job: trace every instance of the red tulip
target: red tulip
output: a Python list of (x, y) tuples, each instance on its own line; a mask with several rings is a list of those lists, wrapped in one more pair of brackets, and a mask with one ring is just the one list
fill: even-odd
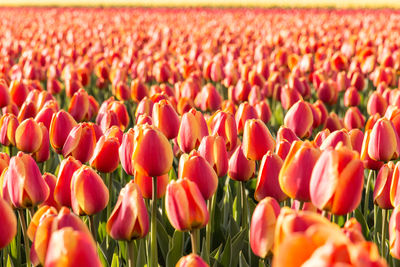
[(152, 113), (154, 125), (161, 130), (168, 139), (174, 139), (178, 134), (180, 126), (180, 120), (178, 115), (172, 105), (166, 100), (161, 100), (153, 105), (153, 111)]
[(89, 161), (93, 154), (96, 144), (96, 137), (94, 128), (92, 124), (88, 123), (81, 123), (72, 128), (69, 134), (62, 149), (62, 153), (65, 158), (71, 155), (75, 158), (83, 163)]
[[(141, 193), (142, 191), (143, 198), (150, 199), (152, 198), (152, 177), (147, 176), (142, 174), (139, 172), (135, 172), (134, 179), (135, 183), (139, 186)], [(163, 174), (165, 175), (157, 176), (157, 193), (156, 198), (161, 198), (165, 195), (166, 189), (167, 186), (169, 182), (169, 178), (168, 174)]]
[(76, 124), (76, 122), (72, 116), (67, 112), (63, 110), (60, 110), (60, 111), (53, 115), (50, 126), (49, 131), (50, 143), (57, 153), (61, 153), (61, 151), (67, 139), (69, 134), (72, 129)]
[(368, 154), (370, 158), (375, 160), (382, 161), (387, 161), (396, 158), (400, 155), (400, 140), (391, 122), (385, 118), (380, 118), (374, 125), (370, 134), (370, 137), (368, 145)]
[(257, 114), (256, 109), (247, 102), (244, 102), (240, 104), (238, 109), (236, 112), (235, 117), (237, 129), (238, 134), (242, 134), (243, 132), (246, 121), (250, 119), (258, 119), (258, 115)]
[(89, 96), (87, 92), (83, 89), (81, 88), (75, 93), (74, 94), (69, 104), (69, 106), (68, 111), (73, 118), (77, 121), (83, 121), (87, 116), (89, 109)]
[(242, 146), (244, 155), (248, 158), (254, 160), (261, 160), (264, 155), (269, 151), (273, 151), (275, 147), (275, 141), (272, 136), (267, 127), (261, 120), (257, 119), (251, 119), (246, 121), (244, 129)]
[(253, 177), (253, 176), (255, 172), (255, 161), (250, 159), (247, 159), (244, 153), (241, 145), (236, 148), (236, 149), (229, 159), (228, 176), (232, 179), (236, 181), (246, 181)]
[(206, 159), (211, 166), (212, 166), (218, 177), (222, 177), (227, 174), (228, 168), (228, 156), (224, 139), (220, 136), (205, 136), (202, 140), (199, 146), (198, 151), (201, 156)]
[(0, 249), (1, 249), (7, 246), (14, 238), (16, 234), (17, 230), (17, 220), (15, 215), (12, 209), (8, 203), (4, 200), (0, 198), (0, 215), (2, 219), (2, 222), (0, 228)]
[(57, 203), (61, 206), (71, 207), (71, 182), (74, 172), (82, 166), (81, 161), (77, 160), (70, 156), (62, 161), (59, 168), (57, 181), (54, 190), (54, 198)]
[(182, 151), (186, 153), (190, 153), (194, 149), (198, 148), (203, 137), (208, 135), (207, 125), (202, 114), (193, 109), (183, 115), (181, 122), (177, 139), (179, 147)]
[[(374, 203), (383, 209), (392, 209), (393, 207), (391, 200), (391, 187), (394, 174), (395, 166), (393, 162), (389, 162), (383, 165), (379, 171), (376, 180), (373, 195)], [(396, 180), (398, 177), (398, 167), (396, 170)], [(394, 187), (397, 181), (393, 181)], [(392, 189), (395, 190), (395, 188)]]
[(290, 108), (285, 116), (284, 123), (287, 127), (291, 129), (300, 138), (306, 137), (311, 135), (312, 128), (313, 122), (313, 115), (312, 111), (307, 103), (303, 101), (298, 101)]
[(22, 122), (17, 128), (15, 134), (15, 139), (17, 148), (22, 151), (28, 153), (33, 153), (39, 150), (39, 149), (42, 144), (43, 137), (43, 133), (41, 128), (38, 123), (31, 118), (29, 118)]
[(98, 141), (94, 150), (92, 158), (90, 160), (90, 165), (94, 168), (101, 172), (106, 173), (110, 173), (117, 169), (119, 162), (119, 152), (118, 154), (119, 146), (119, 142), (117, 138), (113, 137), (108, 137), (102, 136)]

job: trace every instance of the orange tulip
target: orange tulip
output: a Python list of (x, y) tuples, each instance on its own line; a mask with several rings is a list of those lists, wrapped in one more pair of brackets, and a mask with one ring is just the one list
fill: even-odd
[(161, 130), (168, 139), (174, 139), (178, 134), (180, 126), (180, 121), (179, 117), (177, 113), (171, 104), (166, 100), (161, 100), (153, 105), (153, 111), (152, 113), (154, 125)]
[(356, 151), (361, 155), (362, 146), (364, 137), (364, 133), (359, 129), (354, 129), (350, 130), (348, 134), (349, 134), (351, 142), (352, 149)]
[(50, 147), (49, 134), (47, 129), (44, 124), (40, 122), (39, 125), (42, 132), (42, 141), (39, 150), (34, 153), (33, 156), (34, 157), (36, 162), (41, 163), (39, 162), (44, 162), (48, 160), (50, 156)]
[(16, 234), (17, 230), (17, 220), (15, 215), (10, 205), (4, 200), (0, 198), (0, 215), (2, 219), (2, 220), (0, 228), (0, 249), (1, 249), (7, 246), (14, 238)]
[(236, 122), (234, 116), (230, 113), (222, 111), (218, 111), (209, 118), (208, 122), (208, 126), (210, 130), (210, 135), (218, 135), (224, 138), (227, 150), (229, 152), (236, 148), (238, 138), (237, 135), (237, 127)]
[(365, 132), (361, 150), (360, 159), (363, 161), (365, 168), (369, 169), (378, 170), (379, 170), (384, 163), (381, 161), (379, 161), (371, 159), (368, 153), (368, 149), (370, 138), (371, 130), (366, 130)]
[[(139, 172), (135, 172), (134, 179), (135, 183), (139, 186), (141, 193), (142, 191), (143, 198), (150, 199), (152, 198), (152, 177), (147, 176)], [(165, 195), (166, 189), (167, 186), (169, 182), (169, 178), (168, 174), (163, 174), (165, 175), (157, 176), (157, 193), (156, 198), (161, 198)]]
[(92, 124), (88, 123), (81, 123), (72, 128), (69, 134), (62, 149), (62, 153), (64, 157), (72, 156), (83, 163), (89, 161), (93, 154), (96, 144), (96, 136), (94, 128)]
[(33, 207), (45, 201), (49, 195), (49, 188), (44, 180), (36, 163), (30, 155), (19, 152), (16, 156), (11, 158), (9, 167), (7, 173), (7, 181), (8, 191), (12, 204), (17, 208)]
[(220, 136), (205, 136), (202, 140), (198, 149), (199, 154), (208, 161), (208, 163), (212, 166), (218, 177), (222, 177), (227, 174), (228, 168), (228, 156), (224, 139)]
[(15, 138), (16, 129), (18, 128), (19, 124), (19, 122), (16, 116), (12, 114), (6, 113), (0, 119), (0, 143), (5, 146), (14, 145), (14, 147), (16, 143)]
[(25, 100), (28, 94), (28, 90), (24, 83), (20, 81), (16, 80), (12, 80), (9, 87), (9, 91), (11, 98), (12, 102), (13, 102), (19, 107), (21, 107)]
[(75, 93), (74, 94), (69, 104), (69, 106), (68, 111), (73, 118), (77, 121), (82, 121), (87, 117), (89, 109), (89, 96), (87, 92), (83, 89), (81, 88)]
[(189, 231), (203, 227), (208, 223), (209, 215), (205, 201), (199, 189), (195, 183), (186, 178), (183, 178), (176, 181), (171, 181), (167, 187), (166, 198), (165, 200), (166, 204), (165, 206), (168, 219), (174, 228), (180, 231)]
[(131, 92), (131, 97), (133, 101), (138, 102), (139, 102), (148, 95), (148, 90), (145, 84), (143, 83), (138, 79), (133, 79), (130, 86)]
[[(147, 235), (149, 228), (149, 220), (146, 206), (143, 199), (141, 192), (137, 184), (131, 181), (122, 188), (114, 209), (107, 222), (106, 228), (107, 232), (113, 239), (131, 241), (129, 240), (142, 238)], [(150, 182), (151, 178), (149, 178)]]
[(186, 256), (184, 256), (179, 260), (175, 266), (176, 267), (209, 267), (209, 266), (201, 257), (196, 254), (193, 254), (193, 253)]
[(74, 172), (82, 166), (81, 161), (77, 160), (70, 156), (62, 161), (59, 168), (58, 176), (54, 190), (54, 198), (57, 203), (61, 206), (71, 207), (71, 182)]
[(143, 114), (147, 114), (148, 116), (152, 116), (152, 111), (154, 103), (152, 100), (147, 97), (144, 97), (138, 104), (135, 112), (135, 116), (137, 119), (139, 115)]
[(368, 99), (367, 107), (367, 111), (369, 115), (373, 115), (377, 113), (381, 116), (383, 116), (384, 115), (387, 108), (387, 103), (383, 97), (382, 96), (382, 95), (375, 91), (372, 94)]
[(271, 197), (275, 199), (280, 202), (286, 199), (287, 195), (284, 193), (280, 187), (279, 180), (279, 175), (281, 168), (283, 164), (283, 161), (278, 155), (271, 152), (267, 152), (262, 159), (260, 167), (258, 174), (257, 183), (254, 195), (254, 198), (258, 201), (260, 201), (266, 197)]
[(247, 102), (244, 102), (240, 104), (238, 109), (236, 112), (235, 117), (237, 129), (238, 134), (242, 134), (243, 132), (246, 121), (250, 119), (258, 119), (258, 115), (257, 114), (256, 109)]
[(106, 173), (110, 173), (117, 169), (119, 162), (119, 156), (118, 152), (119, 148), (119, 142), (117, 138), (113, 137), (108, 137), (102, 136), (98, 141), (94, 150), (92, 158), (90, 160), (90, 165), (94, 168), (101, 172)]
[(182, 118), (177, 138), (178, 143), (179, 147), (182, 151), (186, 153), (190, 153), (194, 149), (198, 148), (203, 137), (208, 135), (208, 130), (207, 125), (204, 118), (202, 114), (194, 109), (192, 109), (183, 115)]
[(27, 230), (27, 234), (30, 240), (33, 241), (38, 227), (41, 221), (48, 216), (57, 215), (58, 213), (56, 209), (54, 207), (46, 205), (43, 205), (35, 212), (31, 220)]
[(258, 117), (266, 124), (270, 121), (272, 115), (271, 112), (270, 108), (267, 101), (265, 100), (258, 102), (255, 106), (257, 113)]
[[(393, 207), (391, 200), (391, 184), (397, 182), (392, 182), (394, 174), (395, 166), (393, 162), (389, 162), (383, 165), (380, 169), (377, 176), (374, 189), (373, 195), (374, 203), (378, 205), (381, 209), (392, 209)], [(396, 179), (399, 176), (397, 175)], [(398, 174), (398, 167), (397, 172)]]
[(44, 173), (42, 176), (49, 188), (49, 194), (48, 198), (39, 206), (50, 206), (55, 208), (58, 210), (62, 207), (55, 201), (54, 196), (54, 191), (57, 181), (57, 177), (50, 173)]
[(253, 177), (253, 176), (255, 172), (255, 161), (250, 159), (247, 159), (243, 151), (242, 146), (243, 145), (239, 145), (231, 156), (229, 160), (228, 175), (230, 178), (236, 181), (246, 181)]
[(381, 161), (388, 161), (397, 158), (400, 154), (400, 140), (392, 124), (389, 120), (385, 118), (380, 118), (374, 125), (370, 134), (370, 137), (368, 145), (368, 154), (371, 159)]
[(10, 159), (9, 155), (3, 152), (0, 152), (0, 175), (1, 175), (3, 171), (7, 168), (8, 168), (10, 160)]
[(56, 101), (52, 100), (47, 102), (46, 102), (42, 108), (40, 109), (35, 117), (35, 121), (39, 123), (41, 122), (45, 125), (48, 130), (50, 130), (51, 120), (52, 120), (52, 116), (59, 111), (58, 104)]
[(343, 129), (344, 130), (338, 130), (331, 133), (330, 133), (322, 143), (320, 146), (320, 150), (324, 150), (328, 148), (334, 148), (340, 143), (342, 143), (342, 145), (348, 147), (348, 148), (352, 148), (352, 145), (350, 137), (348, 133), (348, 131)]
[(134, 144), (134, 131), (131, 127), (127, 132), (123, 134), (122, 140), (119, 149), (119, 156), (121, 163), (121, 165), (124, 170), (128, 175), (133, 176), (134, 172), (132, 160), (132, 156)]
[(145, 124), (146, 125), (138, 125), (135, 129), (134, 144), (132, 156), (133, 166), (135, 170), (145, 175), (153, 177), (162, 175), (168, 173), (172, 165), (173, 158), (173, 154), (171, 146), (168, 141), (168, 140), (162, 132), (153, 126)]
[(303, 101), (298, 101), (290, 108), (285, 116), (284, 123), (287, 127), (291, 129), (299, 138), (307, 137), (311, 135), (312, 128), (313, 122), (313, 115), (312, 111), (307, 103)]
[(60, 110), (60, 111), (54, 114), (52, 118), (49, 130), (49, 134), (51, 146), (54, 148), (57, 153), (61, 153), (63, 147), (67, 139), (69, 134), (73, 127), (77, 125), (77, 124), (73, 117), (67, 112), (63, 110)]
[(7, 85), (4, 81), (5, 80), (0, 80), (0, 108), (2, 108), (8, 105), (9, 105), (11, 97), (10, 98), (10, 94), (8, 90)]
[[(315, 147), (308, 141), (303, 142), (301, 141), (295, 141), (292, 145), (290, 150), (284, 162), (279, 175), (279, 183), (282, 191), (290, 197), (301, 201), (308, 202), (310, 201), (310, 188), (309, 188), (311, 176), (314, 166), (318, 159), (321, 153), (319, 149)], [(303, 163), (307, 161), (307, 165)]]
[(361, 98), (359, 94), (357, 89), (354, 87), (349, 87), (346, 91), (343, 98), (344, 102), (344, 104), (346, 107), (357, 106), (360, 104)]
[(15, 135), (15, 139), (17, 148), (22, 151), (28, 153), (32, 153), (38, 151), (42, 144), (43, 134), (42, 130), (38, 123), (31, 118), (24, 121), (20, 124), (16, 130)]
[(269, 151), (273, 151), (275, 147), (275, 141), (272, 136), (267, 127), (261, 120), (257, 119), (251, 119), (246, 121), (244, 129), (242, 146), (244, 155), (248, 158), (254, 160), (261, 160), (264, 155)]
[(109, 200), (109, 193), (107, 188), (100, 176), (92, 169), (89, 167), (84, 165), (75, 171), (72, 177), (71, 184), (71, 200), (72, 208), (75, 213), (79, 215), (92, 215), (97, 213), (104, 209), (107, 205)]
[(250, 245), (252, 250), (254, 254), (262, 258), (265, 258), (273, 246), (275, 230), (276, 222), (278, 216), (280, 211), (280, 207), (278, 202), (274, 198), (266, 197), (258, 203), (254, 210), (251, 220), (250, 231)]
[(400, 205), (396, 206), (390, 218), (389, 225), (389, 241), (390, 253), (394, 258), (399, 259), (400, 259), (400, 226), (399, 222), (400, 218)]
[(211, 165), (207, 161), (206, 159), (201, 156), (199, 152), (193, 151), (189, 154), (185, 154), (181, 156), (179, 163), (178, 177), (181, 179), (186, 178), (195, 183), (198, 187), (204, 199), (210, 199), (215, 192), (217, 188), (218, 184), (218, 179), (217, 175)]
[(324, 150), (315, 165), (310, 182), (310, 193), (312, 203), (318, 208), (328, 210), (334, 214), (343, 215), (354, 210), (360, 204), (363, 189), (364, 175), (364, 169), (363, 164), (357, 153), (346, 147), (339, 146), (334, 149), (330, 148)]

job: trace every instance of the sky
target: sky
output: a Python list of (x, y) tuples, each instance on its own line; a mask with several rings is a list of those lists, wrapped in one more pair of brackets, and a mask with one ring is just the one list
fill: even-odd
[(400, 8), (400, 0), (316, 0), (240, 0), (0, 0), (0, 4), (9, 5), (59, 5), (63, 6), (68, 5), (77, 5), (81, 6), (94, 5), (112, 6), (113, 5), (126, 5), (169, 6), (173, 5), (182, 6), (180, 5), (188, 6), (209, 5), (224, 6), (262, 6), (266, 7), (271, 6), (280, 6), (287, 7), (300, 6), (302, 7), (306, 6), (310, 7), (318, 6), (341, 7), (395, 7)]

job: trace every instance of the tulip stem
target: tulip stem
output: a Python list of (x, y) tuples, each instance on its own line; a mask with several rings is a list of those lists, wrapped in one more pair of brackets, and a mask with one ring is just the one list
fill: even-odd
[(192, 249), (192, 253), (197, 254), (197, 237), (196, 230), (192, 230), (191, 232), (190, 230), (191, 241)]
[(386, 258), (386, 253), (385, 249), (386, 243), (386, 233), (387, 215), (387, 211), (386, 209), (382, 209), (382, 230), (381, 237), (382, 235), (381, 242), (381, 256), (384, 258)]
[(94, 215), (88, 215), (89, 219), (89, 222), (90, 230), (93, 236), (95, 242), (97, 242), (96, 230), (94, 224)]
[(112, 198), (112, 181), (110, 173), (105, 173), (105, 178), (106, 182), (109, 192), (109, 204), (108, 202), (106, 213), (107, 211), (107, 218), (109, 218), (111, 212), (111, 208), (112, 202), (111, 204)]
[(206, 229), (206, 253), (205, 255), (207, 263), (211, 263), (209, 261), (209, 256), (211, 248), (211, 240), (212, 222), (213, 216), (215, 203), (216, 199), (216, 192), (209, 201), (208, 199), (208, 202), (209, 219)]
[(157, 198), (157, 177), (155, 176), (153, 177), (152, 178), (152, 202), (151, 223), (151, 258), (150, 267), (157, 267), (157, 258), (158, 260), (157, 253), (157, 239), (156, 241), (157, 235), (157, 227), (156, 223), (157, 223), (156, 219), (157, 213), (157, 202), (156, 204)]
[(23, 214), (22, 209), (18, 209), (17, 208), (20, 219), (20, 222), (23, 234), (24, 239), (24, 243), (26, 258), (26, 262), (28, 267), (32, 266), (31, 265), (30, 258), (30, 253), (29, 242), (27, 234), (26, 223), (25, 218)]
[(303, 210), (304, 205), (304, 201), (299, 201), (299, 211)]
[(366, 186), (366, 190), (364, 202), (364, 218), (367, 218), (368, 208), (369, 201), (370, 187), (370, 183), (372, 178), (373, 172), (373, 170), (370, 170), (367, 180)]
[(242, 216), (242, 229), (246, 228), (247, 226), (247, 198), (245, 188), (245, 181), (241, 182), (241, 196), (242, 200), (241, 202), (243, 211)]
[(129, 241), (127, 241), (127, 249), (128, 263), (128, 267), (134, 267), (135, 265), (136, 260), (135, 255), (135, 241), (133, 240)]

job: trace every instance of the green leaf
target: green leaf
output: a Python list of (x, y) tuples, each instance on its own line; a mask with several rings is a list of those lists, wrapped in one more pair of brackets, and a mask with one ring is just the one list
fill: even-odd
[(97, 243), (97, 249), (100, 260), (100, 263), (101, 261), (103, 267), (108, 267), (109, 265), (107, 261), (106, 255), (104, 253), (100, 246)]
[(222, 265), (227, 267), (231, 266), (231, 254), (232, 256), (231, 249), (231, 239), (229, 235), (228, 238), (225, 244), (225, 246), (223, 252), (219, 258), (218, 260)]
[(358, 207), (355, 211), (355, 217), (360, 224), (361, 224), (362, 228), (363, 235), (367, 238), (369, 237), (370, 233), (370, 231), (367, 223), (364, 217), (362, 212), (361, 212), (359, 208)]
[(163, 225), (160, 221), (161, 220), (157, 219), (157, 238), (158, 244), (162, 254), (163, 258), (165, 259), (167, 255), (168, 251), (170, 238)]
[(169, 181), (176, 180), (177, 178), (174, 168), (171, 168), (168, 174), (169, 180)]
[(119, 261), (119, 259), (117, 254), (116, 251), (113, 255), (111, 265), (111, 267), (118, 267), (120, 266)]
[(146, 241), (143, 237), (143, 239), (137, 240), (137, 241), (139, 245), (137, 260), (136, 265), (137, 267), (141, 267), (146, 265), (146, 256), (145, 249)]
[(232, 239), (232, 253), (233, 257), (231, 259), (231, 266), (238, 266), (238, 262), (239, 258), (234, 256), (239, 254), (243, 248), (244, 241), (247, 237), (248, 233), (248, 230), (246, 229), (242, 229), (240, 232), (235, 235)]
[(166, 263), (167, 267), (171, 266), (175, 266), (176, 264), (179, 260), (182, 255), (183, 251), (184, 236), (184, 232), (181, 232), (176, 230), (174, 233), (172, 238), (170, 242), (171, 245), (166, 258)]
[(239, 255), (239, 267), (250, 267), (246, 261), (246, 260), (242, 252), (240, 252)]

